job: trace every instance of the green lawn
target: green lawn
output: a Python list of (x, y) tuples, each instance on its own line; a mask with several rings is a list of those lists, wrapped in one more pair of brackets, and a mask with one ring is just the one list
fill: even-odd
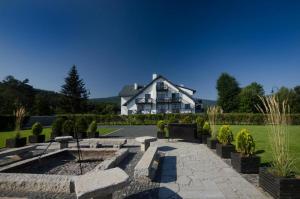
[[(270, 145), (268, 141), (268, 126), (248, 125), (230, 125), (233, 131), (234, 135), (236, 135), (239, 130), (243, 128), (247, 128), (252, 134), (255, 140), (256, 146), (256, 151), (258, 151), (263, 150), (264, 152), (260, 154), (259, 154), (262, 158), (262, 163), (266, 163), (271, 161)], [(292, 154), (294, 158), (298, 158), (295, 160), (296, 166), (296, 171), (299, 175), (300, 173), (300, 126), (298, 125), (292, 125), (294, 126), (289, 126), (290, 138), (290, 149)]]
[[(11, 131), (7, 132), (0, 132), (0, 148), (1, 148), (5, 147), (6, 139), (13, 138), (15, 137), (16, 133), (15, 131)], [(118, 130), (115, 128), (99, 128), (98, 130), (100, 135), (105, 135), (111, 133), (113, 131)], [(45, 134), (46, 138), (46, 140), (47, 142), (50, 138), (51, 132), (51, 128), (44, 128), (42, 134)], [(22, 130), (21, 133), (21, 137), (27, 137), (31, 135), (33, 135), (32, 134), (31, 130)], [(28, 139), (27, 140), (28, 142)]]

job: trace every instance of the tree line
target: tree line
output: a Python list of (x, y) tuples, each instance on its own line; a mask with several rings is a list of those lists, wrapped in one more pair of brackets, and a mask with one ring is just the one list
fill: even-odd
[(65, 84), (61, 86), (61, 92), (48, 91), (35, 88), (29, 84), (29, 79), (19, 80), (12, 76), (7, 76), (4, 80), (0, 82), (0, 115), (11, 115), (17, 107), (22, 106), (25, 108), (28, 115), (52, 115), (56, 114), (79, 113), (109, 114), (116, 114), (120, 111), (119, 104), (111, 103), (90, 101), (88, 98), (90, 93), (86, 88), (83, 79), (80, 78), (76, 67), (74, 64), (71, 68), (65, 80)]
[[(235, 112), (246, 113), (258, 113), (256, 106), (261, 104), (261, 99), (260, 101), (259, 96), (264, 96), (265, 92), (262, 85), (256, 82), (252, 82), (252, 83), (242, 88), (239, 85), (238, 81), (232, 76), (227, 73), (222, 73), (218, 79), (216, 87), (218, 94), (217, 104), (222, 107), (223, 111), (227, 113)], [(289, 104), (291, 113), (300, 113), (300, 86), (297, 86), (291, 89), (284, 87), (279, 88), (276, 92), (272, 91), (272, 94), (276, 95), (280, 101), (287, 99)]]

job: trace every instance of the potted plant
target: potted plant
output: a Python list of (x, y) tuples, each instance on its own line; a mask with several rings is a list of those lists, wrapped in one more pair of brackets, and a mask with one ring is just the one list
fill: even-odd
[(207, 113), (208, 115), (209, 122), (211, 129), (211, 137), (207, 138), (207, 146), (212, 149), (216, 149), (216, 144), (218, 143), (217, 136), (217, 126), (216, 128), (217, 117), (218, 115), (223, 113), (223, 111), (221, 107), (217, 106), (211, 106), (213, 107), (208, 107)]
[(230, 158), (231, 156), (231, 152), (233, 152), (235, 151), (235, 147), (232, 143), (233, 139), (233, 135), (232, 130), (231, 130), (229, 125), (223, 125), (219, 130), (217, 137), (218, 141), (218, 142), (216, 145), (216, 153), (222, 158)]
[(204, 120), (202, 117), (198, 116), (195, 121), (197, 125), (197, 135), (198, 139), (200, 142), (201, 143), (203, 142), (202, 139), (203, 130)]
[(270, 95), (272, 96), (260, 97), (263, 105), (261, 106), (257, 106), (260, 111), (264, 114), (266, 121), (270, 128), (269, 132), (269, 140), (272, 154), (272, 158), (271, 167), (260, 168), (259, 173), (259, 185), (272, 196), (275, 198), (284, 199), (299, 199), (300, 195), (300, 178), (295, 176), (294, 167), (294, 158), (291, 156), (289, 148), (289, 132), (288, 128), (289, 120), (289, 108), (287, 104), (287, 100), (282, 100), (280, 103), (278, 99), (275, 95)]
[(11, 148), (17, 147), (21, 147), (26, 145), (27, 138), (25, 137), (21, 137), (20, 134), (21, 125), (23, 120), (25, 116), (25, 108), (21, 106), (14, 112), (15, 118), (16, 116), (15, 127), (15, 131), (17, 132), (15, 137), (10, 139), (7, 139), (6, 142), (6, 147)]
[(157, 126), (158, 130), (157, 134), (157, 138), (161, 138), (159, 139), (165, 138), (165, 130), (166, 124), (164, 120), (161, 120), (157, 122)]
[(87, 138), (87, 133), (88, 125), (84, 117), (79, 117), (76, 121), (75, 125), (75, 129), (77, 133), (78, 138), (81, 139)]
[(97, 131), (98, 125), (97, 127), (97, 123), (96, 121), (92, 121), (89, 126), (88, 131), (88, 137), (91, 138), (98, 138), (99, 136), (99, 132)]
[(57, 118), (56, 118), (52, 124), (52, 129), (51, 138), (56, 138), (54, 137), (62, 136), (63, 132), (62, 133), (63, 125), (66, 119), (61, 117)]
[(62, 129), (63, 136), (73, 136), (74, 138), (74, 133), (75, 127), (74, 122), (71, 120), (70, 119), (66, 120), (63, 124)]
[(208, 139), (211, 135), (211, 130), (210, 126), (208, 122), (205, 122), (202, 129), (202, 133), (201, 135), (202, 139), (202, 143), (207, 144), (207, 141)]
[(236, 151), (238, 152), (232, 152), (231, 155), (231, 163), (233, 168), (237, 171), (241, 173), (252, 174), (258, 173), (259, 171), (260, 161), (260, 157), (255, 155), (255, 143), (253, 138), (250, 133), (247, 129), (241, 129), (243, 130), (239, 131), (236, 137)]
[(43, 130), (43, 125), (42, 127), (41, 123), (37, 122), (33, 124), (32, 129), (32, 134), (34, 135), (29, 136), (29, 142), (32, 143), (41, 143), (45, 142), (45, 135), (41, 135), (41, 134)]

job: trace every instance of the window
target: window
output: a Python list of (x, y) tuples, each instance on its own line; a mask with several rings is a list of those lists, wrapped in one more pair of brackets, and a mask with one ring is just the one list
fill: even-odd
[(191, 109), (190, 104), (185, 104), (185, 109), (190, 109), (190, 107)]
[(151, 94), (145, 94), (145, 99), (150, 99), (151, 98)]

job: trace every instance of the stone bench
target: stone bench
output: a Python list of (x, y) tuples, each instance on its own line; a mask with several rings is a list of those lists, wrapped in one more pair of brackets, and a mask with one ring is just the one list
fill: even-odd
[(91, 138), (93, 139), (88, 139), (81, 143), (81, 145), (87, 145), (91, 148), (108, 147), (120, 148), (127, 143), (127, 140), (122, 138)]
[(155, 177), (155, 173), (158, 167), (159, 159), (158, 149), (156, 146), (152, 146), (148, 148), (148, 149), (144, 154), (134, 169), (134, 177), (137, 178), (147, 178), (152, 179)]
[(141, 143), (141, 151), (146, 151), (150, 145), (150, 142), (156, 141), (158, 139), (155, 137), (148, 136), (144, 136), (142, 137), (137, 137), (135, 140), (140, 143)]
[(55, 141), (60, 143), (60, 149), (68, 148), (68, 143), (73, 140), (73, 137), (71, 136), (58, 136), (60, 137), (55, 137), (54, 141), (55, 139)]
[(74, 196), (79, 199), (93, 198), (94, 199), (111, 199), (114, 192), (129, 184), (129, 177), (122, 169), (118, 168), (112, 168), (114, 169), (102, 170), (98, 170), (94, 172), (89, 172), (83, 175), (79, 176), (57, 175), (29, 174), (7, 173), (0, 173), (0, 192), (3, 194), (7, 193), (11, 196), (11, 192), (20, 193), (26, 195), (33, 195), (37, 198), (45, 198), (45, 195), (49, 197), (51, 194), (63, 196)]

